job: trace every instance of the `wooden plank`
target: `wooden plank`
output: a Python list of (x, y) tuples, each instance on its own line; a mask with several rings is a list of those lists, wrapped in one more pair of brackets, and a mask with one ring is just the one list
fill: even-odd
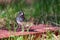
[[(11, 31), (10, 32), (6, 30), (0, 30), (0, 39), (2, 39), (2, 38), (8, 38), (8, 37), (11, 37), (13, 35), (13, 36), (22, 36), (23, 35), (23, 36), (26, 36), (26, 35), (37, 35), (46, 32), (46, 30), (56, 31), (56, 30), (60, 30), (60, 27), (53, 27), (54, 26), (46, 27), (46, 25), (40, 24), (40, 25), (36, 25), (31, 27), (31, 29), (33, 29), (34, 31), (31, 31), (31, 32), (26, 32), (26, 31), (25, 32), (22, 32), (20, 31), (20, 32), (13, 32), (13, 31)], [(34, 32), (35, 31), (35, 32)]]

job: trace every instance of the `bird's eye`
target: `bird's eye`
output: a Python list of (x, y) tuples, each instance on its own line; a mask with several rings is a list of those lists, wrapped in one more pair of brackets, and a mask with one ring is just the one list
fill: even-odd
[(19, 14), (22, 15), (23, 15), (23, 13)]

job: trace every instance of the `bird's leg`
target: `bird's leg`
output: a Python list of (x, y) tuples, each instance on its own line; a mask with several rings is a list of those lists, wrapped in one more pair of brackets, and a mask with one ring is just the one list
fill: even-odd
[(21, 27), (22, 31), (23, 33), (25, 29), (24, 26), (24, 25), (21, 26), (22, 28)]
[(19, 23), (18, 26), (16, 30), (17, 31), (21, 31), (22, 29), (21, 30), (21, 25)]

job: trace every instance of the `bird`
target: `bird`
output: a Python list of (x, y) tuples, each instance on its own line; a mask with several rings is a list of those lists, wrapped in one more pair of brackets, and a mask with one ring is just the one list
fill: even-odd
[(16, 21), (18, 25), (17, 31), (20, 31), (22, 27), (21, 27), (23, 24), (25, 17), (24, 16), (24, 12), (23, 11), (19, 11), (17, 17), (16, 16)]
[(21, 11), (19, 12), (18, 13), (18, 14), (16, 18), (16, 22), (21, 25), (23, 24), (20, 24), (24, 21), (25, 17), (24, 18), (24, 13), (25, 12)]
[(35, 18), (30, 18), (29, 21), (25, 20), (25, 15), (23, 11), (19, 11), (21, 12), (18, 12), (18, 14), (16, 18), (16, 21), (19, 27), (18, 26), (17, 31), (21, 31), (21, 30), (23, 26), (26, 31), (26, 28), (30, 28), (33, 24), (33, 19)]

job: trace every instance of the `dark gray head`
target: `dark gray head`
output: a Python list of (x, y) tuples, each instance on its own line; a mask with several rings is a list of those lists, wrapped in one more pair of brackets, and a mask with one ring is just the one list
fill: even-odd
[(24, 16), (24, 12), (23, 11), (19, 11), (21, 12), (18, 12), (18, 14), (16, 18), (16, 21), (23, 22), (25, 18)]
[(18, 16), (24, 16), (24, 12), (23, 11), (19, 11), (21, 12), (18, 12)]

